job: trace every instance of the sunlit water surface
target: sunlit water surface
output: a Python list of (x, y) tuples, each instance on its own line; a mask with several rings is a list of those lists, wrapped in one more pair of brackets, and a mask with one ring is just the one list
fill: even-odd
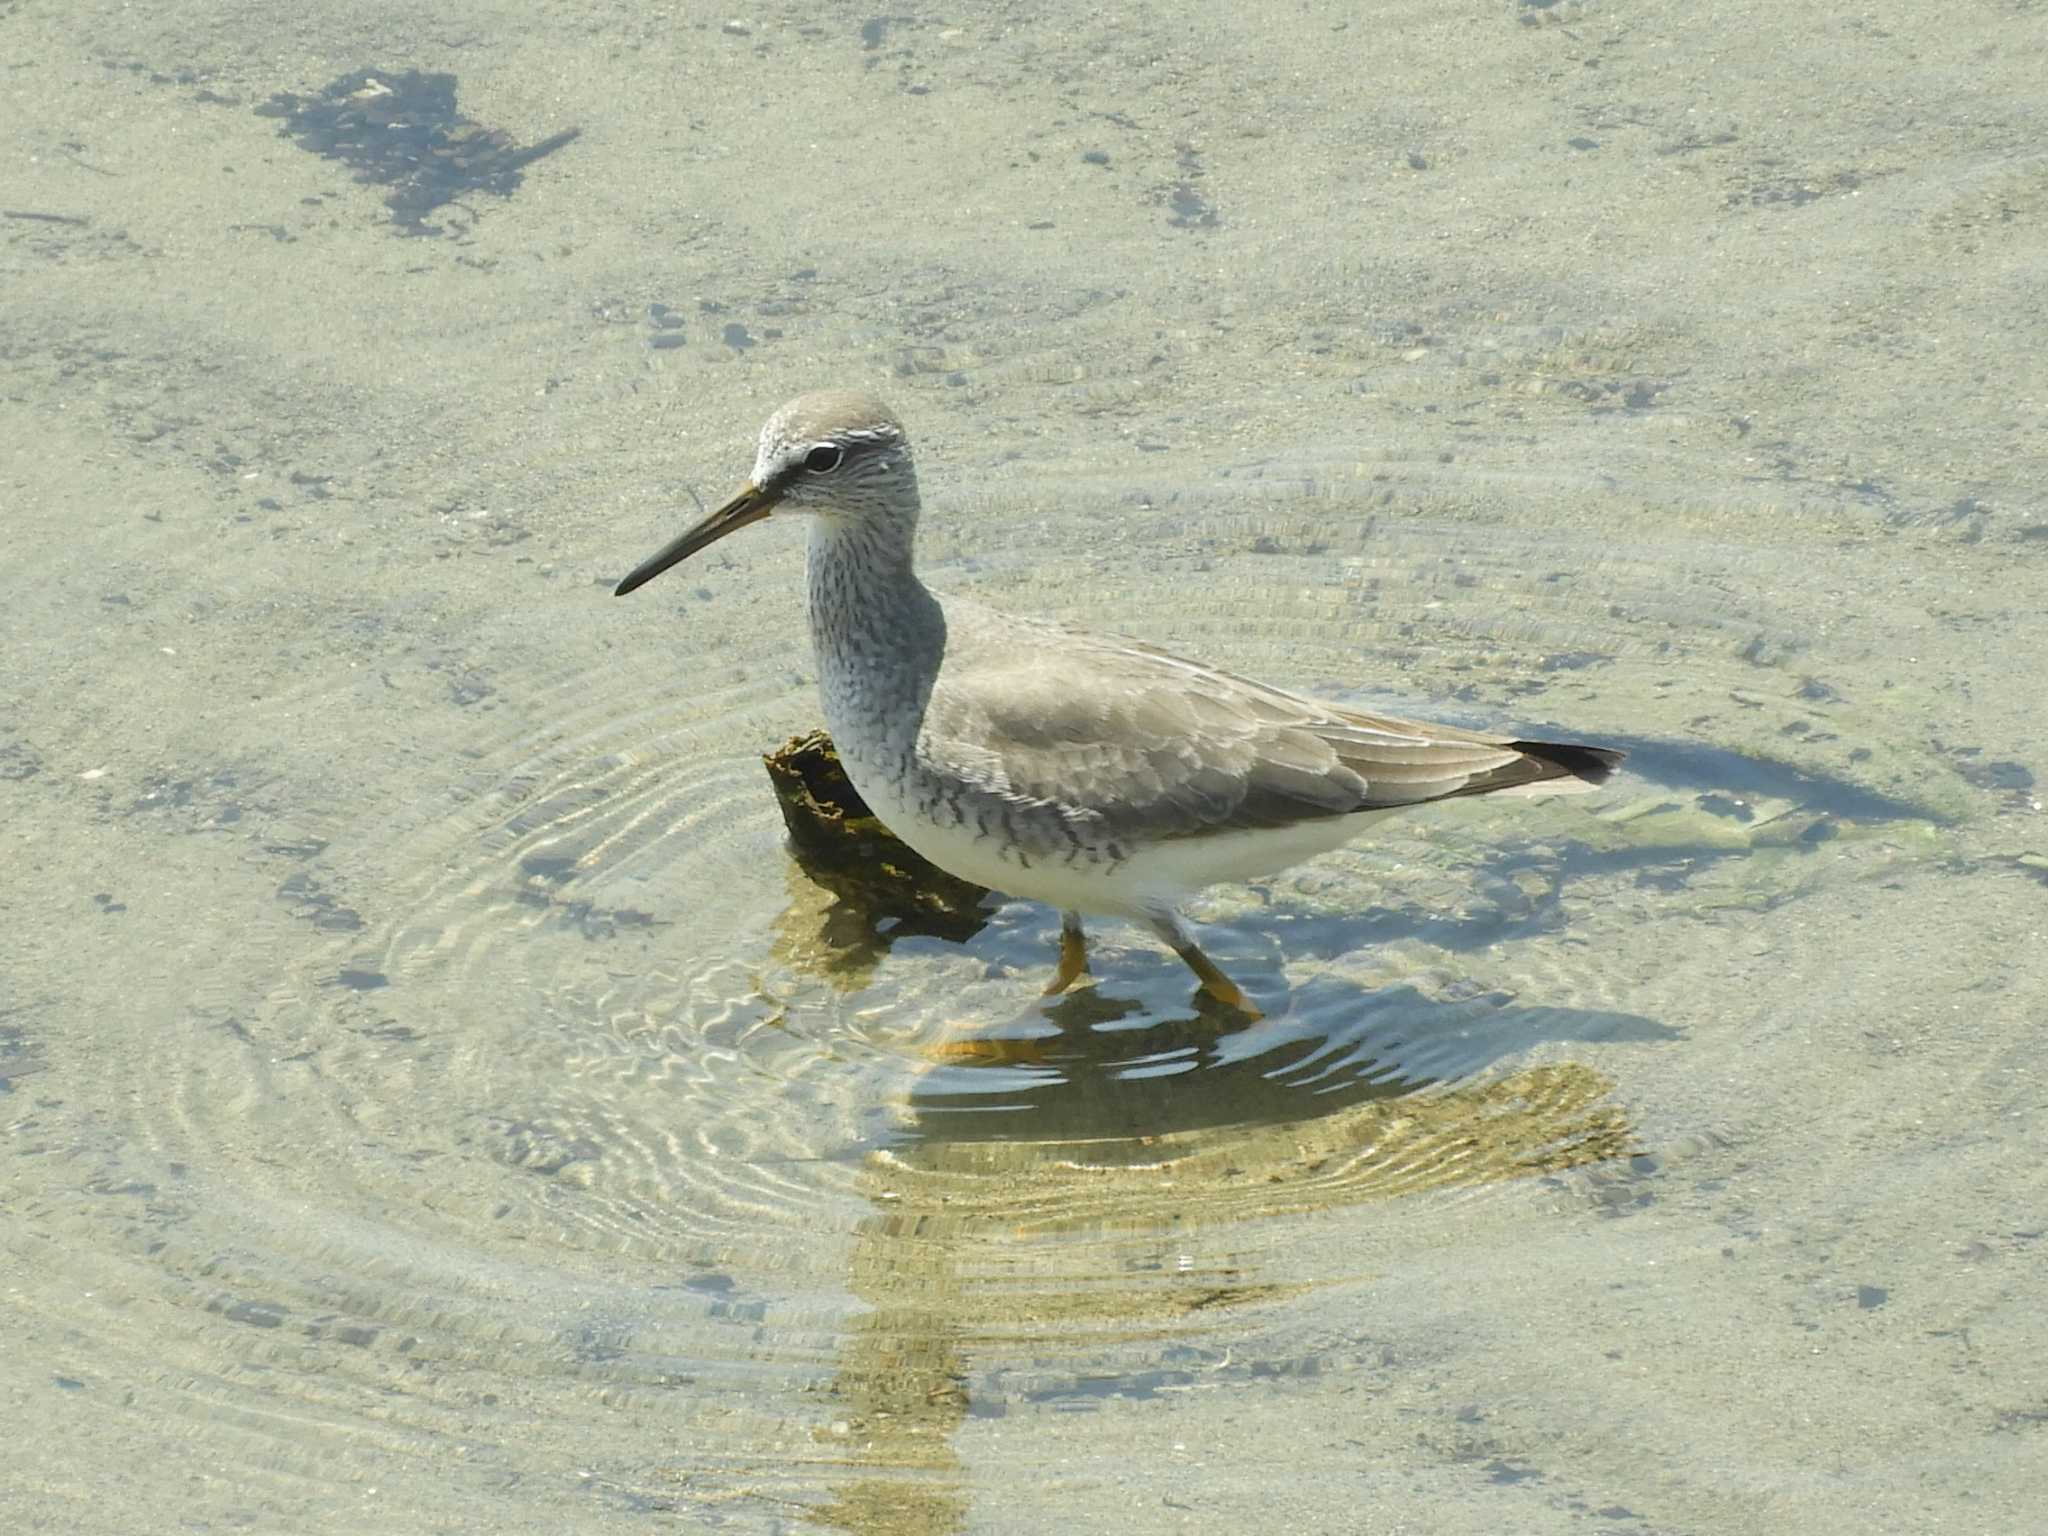
[[(1898, 1530), (1979, 1500), (1988, 1530), (2040, 1488), (2039, 1312), (2019, 1278), (2040, 1257), (2038, 708), (2012, 674), (2008, 636), (2042, 611), (2042, 526), (2018, 470), (1962, 497), (1932, 468), (1891, 485), (1745, 445), (1750, 425), (1643, 362), (1745, 346), (1725, 331), (1487, 318), (1447, 301), (1433, 328), (1238, 306), (1189, 252), (1209, 192), (1184, 153), (1177, 194), (1143, 203), (1196, 333), (1121, 309), (1077, 271), (1034, 288), (1023, 318), (920, 266), (929, 311), (886, 310), (901, 265), (715, 282), (726, 309), (644, 300), (661, 237), (582, 267), (565, 210), (554, 256), (498, 202), (448, 243), (321, 211), (227, 255), (249, 323), (220, 341), (215, 296), (164, 232), (123, 256), (93, 182), (41, 181), (8, 201), (89, 210), (90, 225), (10, 221), (10, 268), (46, 285), (18, 351), (9, 620), (20, 663), (0, 733), (9, 958), (0, 1005), (9, 1419), (40, 1451), (0, 1482), (13, 1529), (577, 1529), (644, 1519), (694, 1529), (1547, 1529), (1690, 1530), (1843, 1518)], [(760, 755), (817, 721), (795, 529), (771, 521), (623, 603), (607, 586), (745, 464), (752, 422), (790, 387), (889, 378), (925, 458), (933, 584), (1134, 634), (1333, 700), (1628, 747), (1630, 771), (1596, 796), (1426, 808), (1274, 881), (1199, 897), (1205, 945), (1265, 1010), (1256, 1024), (1207, 1004), (1149, 936), (1103, 924), (1090, 985), (1048, 1001), (1056, 914), (991, 897), (971, 937), (946, 939), (827, 890), (790, 853)], [(173, 104), (263, 177), (262, 206), (347, 188), (245, 110), (269, 76), (237, 57), (234, 106), (125, 94), (124, 165), (144, 162), (148, 103)], [(115, 313), (88, 264), (126, 262), (132, 283), (192, 283), (170, 320)], [(384, 283), (331, 356), (315, 261)], [(401, 285), (482, 281), (498, 304), (577, 316), (570, 333)], [(277, 90), (363, 65), (346, 37)], [(174, 197), (136, 229), (184, 229)], [(293, 374), (295, 324), (319, 379)]]

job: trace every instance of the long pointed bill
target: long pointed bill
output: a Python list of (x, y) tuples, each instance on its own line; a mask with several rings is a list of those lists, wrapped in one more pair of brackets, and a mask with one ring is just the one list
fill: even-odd
[(624, 596), (728, 534), (768, 515), (777, 498), (750, 481), (731, 499), (629, 573), (615, 588), (615, 596)]

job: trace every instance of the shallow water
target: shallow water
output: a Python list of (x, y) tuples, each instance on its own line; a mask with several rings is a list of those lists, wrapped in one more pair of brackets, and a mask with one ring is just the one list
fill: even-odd
[[(33, 1451), (0, 1476), (9, 1528), (1005, 1530), (1455, 1530), (2018, 1529), (2042, 1502), (2043, 899), (2037, 646), (2048, 588), (2039, 305), (2045, 161), (2029, 122), (2043, 29), (2020, 12), (1859, 20), (1804, 6), (1706, 22), (1679, 6), (1330, 10), (1254, 25), (1202, 6), (1056, 19), (477, 13), (467, 34), (373, 5), (312, 20), (188, 5), (175, 23), (106, 4), (7, 15), (24, 152), (0, 177), (7, 668), (0, 678), (3, 1425)], [(789, 853), (759, 755), (817, 722), (795, 529), (757, 527), (623, 603), (609, 584), (747, 468), (759, 418), (801, 387), (878, 387), (920, 444), (933, 584), (1129, 632), (1331, 699), (1627, 746), (1631, 771), (1596, 797), (1428, 808), (1275, 881), (1200, 898), (1204, 943), (1268, 1016), (1218, 1014), (1148, 936), (1104, 926), (1091, 987), (1044, 1001), (1056, 915), (994, 900), (971, 938), (938, 938), (827, 893)], [(255, 108), (360, 72), (449, 71), (501, 157), (584, 130), (505, 185), (361, 184)]]

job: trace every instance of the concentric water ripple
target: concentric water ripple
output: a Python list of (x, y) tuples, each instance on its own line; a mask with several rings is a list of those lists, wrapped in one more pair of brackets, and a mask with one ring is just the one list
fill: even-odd
[[(1561, 807), (1452, 808), (1391, 823), (1385, 835), (1281, 881), (1270, 906), (1228, 894), (1211, 904), (1221, 949), (1274, 1015), (1246, 1037), (1188, 1010), (1185, 978), (1144, 940), (1110, 932), (1103, 981), (1082, 998), (1044, 1006), (1033, 984), (1050, 946), (1049, 914), (1014, 905), (967, 947), (905, 939), (853, 984), (806, 962), (789, 924), (817, 902), (785, 854), (756, 753), (811, 710), (800, 638), (738, 656), (693, 612), (683, 634), (711, 657), (710, 686), (677, 690), (659, 667), (567, 673), (525, 688), (519, 712), (543, 733), (472, 750), (446, 815), (403, 817), (379, 867), (336, 877), (381, 886), (386, 913), (310, 967), (266, 1022), (284, 1038), (322, 1035), (321, 1073), (367, 1097), (399, 1080), (445, 1113), (462, 1156), (532, 1174), (549, 1198), (514, 1203), (532, 1239), (675, 1258), (718, 1243), (805, 1230), (821, 1191), (847, 1192), (854, 1167), (876, 1147), (955, 1139), (1097, 1143), (1230, 1124), (1277, 1124), (1508, 1068), (1535, 1045), (1661, 1038), (1653, 1016), (1624, 1007), (1595, 947), (1553, 942), (1624, 879), (1673, 856), (1631, 845), (1651, 788)], [(1577, 538), (1485, 534), (1412, 515), (1390, 523), (1324, 513), (1316, 497), (1284, 496), (1245, 552), (1243, 517), (1175, 509), (1135, 516), (1132, 540), (1229, 573), (1176, 606), (1138, 603), (1132, 566), (1097, 556), (1090, 571), (1052, 571), (1070, 610), (1144, 629), (1252, 672), (1406, 708), (1437, 692), (1476, 719), (1567, 717), (1565, 727), (1588, 736), (1679, 666), (1693, 690), (1734, 695), (1795, 643), (1761, 607), (1731, 605), (1727, 568), (1675, 578), (1668, 552), (1622, 558)], [(1441, 955), (1500, 953), (1510, 961), (1488, 985), (1457, 976)], [(635, 614), (635, 634), (658, 656), (678, 642), (661, 610)], [(1001, 592), (1009, 566), (1000, 541), (977, 557), (985, 587)], [(1085, 1111), (1082, 1083), (1120, 1084), (1109, 1104)], [(1791, 687), (1755, 709), (1812, 712)], [(757, 557), (786, 576), (788, 552)], [(1607, 600), (1588, 616), (1586, 584)]]

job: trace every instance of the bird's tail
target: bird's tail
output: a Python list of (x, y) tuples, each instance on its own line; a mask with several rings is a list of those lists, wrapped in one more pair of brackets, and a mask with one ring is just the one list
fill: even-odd
[(1507, 745), (1550, 771), (1507, 792), (1528, 795), (1571, 793), (1589, 790), (1604, 784), (1615, 775), (1626, 756), (1622, 750), (1580, 744), (1516, 740)]

